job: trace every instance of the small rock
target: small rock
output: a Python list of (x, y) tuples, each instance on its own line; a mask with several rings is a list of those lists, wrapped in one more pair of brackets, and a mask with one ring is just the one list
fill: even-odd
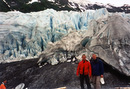
[(67, 60), (67, 62), (71, 62), (71, 60)]

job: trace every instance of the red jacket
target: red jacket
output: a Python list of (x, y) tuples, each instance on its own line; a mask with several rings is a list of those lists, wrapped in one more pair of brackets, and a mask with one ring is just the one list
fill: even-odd
[(92, 74), (91, 69), (91, 65), (89, 61), (85, 60), (84, 64), (82, 59), (82, 61), (78, 64), (77, 71), (76, 75), (78, 76), (79, 74), (83, 74), (83, 67), (84, 69), (84, 75), (89, 75), (90, 78), (91, 76), (91, 72)]
[(3, 84), (1, 84), (0, 87), (0, 89), (6, 89), (5, 85)]

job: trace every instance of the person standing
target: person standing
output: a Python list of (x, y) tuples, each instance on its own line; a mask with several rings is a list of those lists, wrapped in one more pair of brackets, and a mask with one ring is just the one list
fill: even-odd
[(103, 77), (104, 70), (103, 63), (99, 57), (98, 57), (94, 54), (93, 53), (91, 60), (90, 61), (92, 69), (92, 80), (94, 87), (94, 89), (101, 89), (100, 78), (104, 78)]
[(0, 89), (6, 89), (5, 84), (8, 82), (6, 80), (3, 82), (2, 83), (0, 86)]
[(82, 60), (83, 61), (79, 62), (77, 69), (77, 73), (76, 74), (78, 77), (80, 73), (80, 83), (81, 89), (84, 89), (84, 79), (86, 81), (87, 87), (89, 89), (91, 89), (90, 80), (89, 76), (90, 78), (91, 76), (91, 66), (90, 62), (86, 60), (86, 56), (84, 53), (82, 56)]

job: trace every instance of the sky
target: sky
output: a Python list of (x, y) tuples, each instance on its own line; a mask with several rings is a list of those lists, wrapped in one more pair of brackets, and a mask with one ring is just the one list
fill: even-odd
[(129, 4), (130, 6), (130, 0), (89, 0), (89, 1), (94, 3), (95, 2), (99, 2), (104, 4), (108, 4), (109, 3), (113, 5), (120, 6), (124, 5), (125, 4)]

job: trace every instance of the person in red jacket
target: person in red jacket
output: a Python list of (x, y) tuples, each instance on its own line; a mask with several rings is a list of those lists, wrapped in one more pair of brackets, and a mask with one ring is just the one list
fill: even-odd
[(7, 81), (5, 80), (6, 81), (2, 82), (1, 86), (0, 84), (0, 89), (6, 89), (5, 85)]
[(84, 79), (86, 81), (87, 87), (89, 89), (91, 89), (90, 81), (91, 73), (91, 66), (90, 62), (86, 60), (86, 56), (84, 53), (82, 56), (82, 60), (83, 61), (79, 62), (77, 69), (77, 71), (76, 75), (79, 76), (80, 74), (80, 83), (81, 89), (84, 89)]

